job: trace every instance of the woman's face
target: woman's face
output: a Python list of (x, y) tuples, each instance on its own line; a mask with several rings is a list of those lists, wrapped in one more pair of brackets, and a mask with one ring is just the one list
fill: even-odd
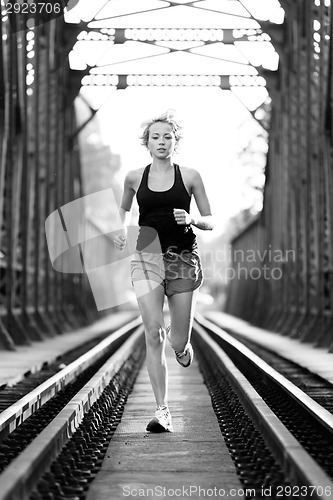
[(165, 159), (171, 157), (175, 149), (176, 141), (174, 133), (170, 124), (163, 122), (155, 122), (149, 127), (148, 149), (150, 152), (151, 156), (157, 159)]

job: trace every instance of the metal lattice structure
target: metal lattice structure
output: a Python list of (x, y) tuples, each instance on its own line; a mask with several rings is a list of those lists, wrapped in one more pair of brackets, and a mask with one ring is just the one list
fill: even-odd
[(44, 23), (37, 12), (34, 16), (35, 24), (34, 29), (27, 29), (24, 16), (19, 14), (6, 15), (3, 11), (0, 41), (1, 45), (0, 60), (0, 149), (1, 153), (0, 178), (0, 348), (12, 349), (17, 345), (51, 336), (78, 325), (87, 320), (82, 311), (89, 312), (87, 288), (83, 275), (61, 274), (52, 269), (47, 250), (44, 225), (46, 217), (60, 206), (82, 195), (78, 149), (74, 135), (76, 128), (73, 100), (78, 91), (73, 84), (66, 55), (72, 46), (71, 27), (67, 26), (62, 15)]
[[(130, 0), (119, 3), (102, 2), (96, 6), (91, 5), (84, 14), (84, 22), (80, 16), (80, 10), (73, 9), (69, 22), (80, 20), (82, 29), (70, 54), (70, 60), (77, 76), (82, 82), (83, 87), (96, 86), (124, 89), (132, 86), (173, 87), (218, 87), (224, 90), (232, 90), (237, 95), (237, 89), (263, 88), (260, 106), (267, 97), (266, 87), (270, 84), (271, 76), (277, 64), (278, 56), (274, 43), (276, 37), (281, 35), (275, 31), (275, 22), (258, 21), (248, 8), (248, 0), (227, 0), (207, 2), (203, 0), (178, 0), (171, 2), (156, 0), (152, 2), (147, 1), (135, 6)], [(264, 52), (266, 65), (262, 66), (257, 50)], [(281, 16), (282, 9), (275, 6), (275, 15)], [(250, 109), (256, 120), (255, 109)]]
[[(237, 93), (243, 88), (263, 88), (261, 104), (249, 112), (270, 133), (263, 212), (233, 241), (233, 250), (241, 256), (243, 271), (229, 286), (227, 310), (261, 326), (332, 348), (333, 304), (333, 271), (332, 150), (333, 146), (332, 9), (330, 0), (280, 0), (286, 16), (284, 22), (259, 20), (249, 11), (249, 0), (204, 0), (143, 1), (138, 4), (125, 0), (121, 2), (86, 2), (86, 7), (95, 10), (74, 21), (65, 22), (63, 15), (46, 18), (36, 11), (29, 26), (21, 13), (3, 15), (1, 26), (0, 83), (0, 348), (7, 348), (58, 333), (94, 317), (91, 292), (84, 274), (57, 273), (52, 269), (47, 251), (44, 223), (48, 215), (63, 205), (83, 196), (77, 136), (90, 119), (77, 128), (73, 103), (82, 86), (97, 86), (124, 89), (131, 86), (214, 86)], [(268, 58), (279, 59), (279, 69), (262, 66), (251, 50), (257, 45), (266, 46)], [(71, 71), (69, 63), (75, 61), (75, 48), (79, 44), (87, 58)], [(271, 99), (271, 119), (255, 111), (264, 110), (267, 91)], [(91, 108), (91, 118), (98, 112)]]
[[(239, 278), (230, 281), (227, 311), (265, 328), (333, 349), (333, 203), (332, 199), (333, 177), (333, 127), (332, 114), (333, 108), (332, 51), (332, 2), (325, 0), (286, 0), (281, 3), (287, 13), (283, 27), (283, 43), (279, 48), (280, 62), (276, 86), (272, 90), (272, 113), (263, 210), (259, 217), (233, 240), (234, 269), (236, 270), (238, 257), (242, 257), (242, 271)], [(256, 252), (257, 259), (249, 259), (249, 250)], [(275, 278), (270, 274), (264, 276), (263, 267), (267, 265), (267, 273), (275, 272)]]
[[(92, 15), (86, 12), (73, 22), (65, 18), (75, 14), (81, 2), (73, 2), (73, 6), (64, 17), (64, 1), (47, 3), (48, 9), (39, 12), (35, 1), (24, 4), (10, 2), (5, 5), (2, 0), (0, 71), (0, 128), (1, 134), (0, 199), (0, 348), (11, 349), (20, 344), (54, 335), (96, 316), (90, 286), (84, 274), (57, 273), (51, 266), (45, 236), (44, 222), (49, 215), (64, 205), (83, 196), (77, 136), (90, 119), (77, 127), (73, 102), (82, 85), (101, 85), (122, 89), (132, 85), (218, 86), (223, 89), (251, 86), (264, 88), (269, 72), (250, 63), (249, 58), (236, 48), (236, 43), (266, 43), (272, 54), (271, 37), (239, 0), (221, 1), (216, 8), (207, 6), (205, 1), (176, 0), (169, 3), (157, 0), (140, 2), (140, 6), (130, 1), (85, 3), (86, 9), (92, 9)], [(71, 71), (70, 65), (76, 44), (86, 44), (85, 49), (91, 41), (94, 45), (85, 69)], [(194, 71), (181, 72), (174, 62), (185, 56), (194, 64)], [(154, 73), (156, 58), (165, 55), (168, 68), (165, 74)], [(107, 43), (107, 60), (97, 51), (98, 43)], [(101, 251), (108, 255), (110, 241), (102, 245)], [(140, 72), (125, 65), (132, 62), (139, 64)], [(87, 223), (86, 233), (91, 234), (91, 223)], [(29, 15), (23, 14), (23, 8), (30, 11)], [(91, 119), (97, 111), (91, 109)], [(207, 65), (201, 70), (202, 60)]]

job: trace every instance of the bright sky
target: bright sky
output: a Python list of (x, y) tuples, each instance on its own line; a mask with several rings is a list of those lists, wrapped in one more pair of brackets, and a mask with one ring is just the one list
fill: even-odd
[[(246, 180), (250, 173), (240, 164), (238, 153), (248, 140), (244, 133), (244, 121), (248, 124), (245, 128), (248, 136), (254, 135), (259, 126), (239, 99), (243, 100), (250, 109), (255, 110), (268, 96), (266, 89), (262, 87), (236, 89), (232, 92), (215, 87), (130, 87), (124, 90), (116, 90), (111, 87), (82, 87), (81, 92), (95, 108), (104, 103), (97, 114), (99, 121), (103, 143), (110, 145), (112, 152), (120, 155), (122, 167), (120, 174), (121, 183), (128, 170), (150, 163), (150, 157), (139, 141), (142, 122), (171, 108), (176, 111), (184, 128), (184, 135), (179, 153), (174, 159), (178, 163), (198, 169), (203, 177), (213, 210), (218, 220), (218, 230), (222, 231), (231, 216), (252, 204), (251, 190), (246, 189)], [(234, 44), (224, 44), (220, 39), (206, 46), (201, 43), (162, 41), (157, 44), (146, 44), (135, 40), (116, 45), (106, 39), (98, 41), (79, 40), (70, 55), (71, 67), (79, 69), (92, 66), (91, 73), (131, 74), (258, 74), (256, 67), (260, 65), (273, 70), (277, 67), (278, 57), (266, 34), (260, 42), (238, 42)], [(86, 21), (97, 20), (90, 23), (90, 27), (98, 27), (106, 35), (111, 28), (176, 28), (216, 28), (216, 38), (220, 36), (219, 28), (259, 29), (260, 25), (251, 17), (251, 13), (259, 19), (283, 22), (283, 12), (277, 0), (209, 0), (196, 2), (199, 8), (193, 9), (186, 5), (189, 0), (175, 0), (180, 5), (167, 9), (169, 3), (155, 0), (111, 0), (95, 0), (93, 13), (91, 0), (80, 0), (76, 8), (72, 9), (65, 20), (76, 23), (79, 16)], [(179, 51), (169, 53), (172, 46), (181, 50), (181, 43), (191, 46), (190, 53)], [(126, 15), (146, 8), (157, 9), (151, 12)]]
[(157, 115), (169, 108), (175, 109), (184, 127), (180, 151), (174, 158), (177, 163), (198, 169), (202, 175), (211, 203), (213, 212), (218, 215), (218, 224), (221, 230), (230, 217), (248, 205), (249, 201), (244, 195), (242, 184), (248, 173), (238, 164), (236, 151), (241, 148), (241, 139), (238, 133), (238, 128), (245, 120), (249, 120), (250, 127), (256, 126), (247, 110), (230, 91), (223, 91), (218, 88), (164, 88), (135, 87), (114, 92), (107, 102), (98, 113), (103, 142), (110, 145), (112, 151), (121, 155), (122, 169), (120, 173), (120, 183), (127, 171), (149, 163), (150, 157), (146, 150), (140, 143), (141, 124), (144, 120)]

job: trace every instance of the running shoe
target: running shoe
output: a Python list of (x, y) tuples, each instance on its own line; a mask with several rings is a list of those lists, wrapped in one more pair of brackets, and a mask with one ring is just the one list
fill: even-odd
[(157, 406), (154, 418), (147, 424), (146, 430), (154, 433), (169, 432), (173, 432), (173, 429), (171, 415), (168, 407), (164, 406)]
[(193, 349), (191, 343), (188, 343), (186, 348), (183, 352), (179, 353), (180, 352), (175, 351), (176, 359), (179, 364), (184, 367), (189, 367), (191, 364), (193, 360), (194, 352), (193, 354)]
[[(194, 355), (192, 345), (188, 343), (186, 348), (183, 352), (179, 352), (174, 350), (176, 358), (176, 359), (181, 366), (186, 367), (190, 366), (193, 360)], [(166, 326), (166, 335), (170, 345), (172, 347), (171, 341), (170, 338), (171, 325)]]

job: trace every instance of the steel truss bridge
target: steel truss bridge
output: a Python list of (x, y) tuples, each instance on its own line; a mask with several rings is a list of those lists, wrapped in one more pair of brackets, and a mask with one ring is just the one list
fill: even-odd
[[(251, 279), (245, 274), (228, 285), (226, 311), (260, 326), (333, 350), (333, 45), (332, 5), (329, 0), (279, 0), (285, 14), (281, 24), (258, 19), (247, 10), (244, 2), (234, 0), (228, 4), (235, 12), (224, 12), (224, 7), (217, 10), (198, 1), (155, 2), (155, 6), (112, 14), (112, 2), (104, 2), (109, 13), (103, 17), (102, 6), (93, 19), (66, 22), (63, 14), (64, 2), (59, 2), (62, 12), (13, 12), (2, 1), (0, 72), (0, 348), (7, 349), (62, 333), (64, 329), (92, 322), (98, 315), (85, 273), (58, 273), (51, 267), (45, 236), (45, 221), (49, 214), (84, 195), (78, 137), (97, 112), (91, 108), (91, 116), (79, 127), (73, 102), (83, 86), (104, 86), (122, 89), (132, 86), (212, 86), (231, 91), (239, 87), (264, 87), (270, 98), (270, 105), (262, 104), (264, 115), (250, 112), (269, 134), (263, 209), (232, 240), (232, 251), (255, 251), (263, 255), (262, 266), (269, 265), (275, 250), (294, 250), (294, 258), (273, 262), (280, 272), (279, 279), (268, 280), (254, 275), (252, 262), (243, 263)], [(242, 44), (270, 43), (280, 59), (276, 69), (240, 60), (232, 60), (231, 51)], [(70, 60), (78, 43), (98, 44), (107, 42), (112, 49), (102, 65), (96, 57), (79, 69), (71, 69)], [(159, 72), (147, 71), (148, 64), (161, 55), (167, 63), (180, 55), (205, 58), (210, 67)], [(196, 18), (191, 28), (191, 16), (183, 17), (174, 28), (167, 25), (171, 8), (176, 12), (195, 11)], [(144, 25), (137, 16), (159, 12), (160, 26)], [(143, 52), (132, 57), (124, 49), (134, 43), (141, 46)], [(216, 15), (216, 24), (204, 26), (207, 14)], [(218, 26), (221, 14), (226, 14), (226, 26)], [(98, 228), (90, 221), (88, 231), (98, 234)], [(221, 71), (221, 64), (227, 62), (231, 70)], [(134, 62), (133, 71), (121, 71)], [(111, 249), (106, 238), (105, 252)]]

